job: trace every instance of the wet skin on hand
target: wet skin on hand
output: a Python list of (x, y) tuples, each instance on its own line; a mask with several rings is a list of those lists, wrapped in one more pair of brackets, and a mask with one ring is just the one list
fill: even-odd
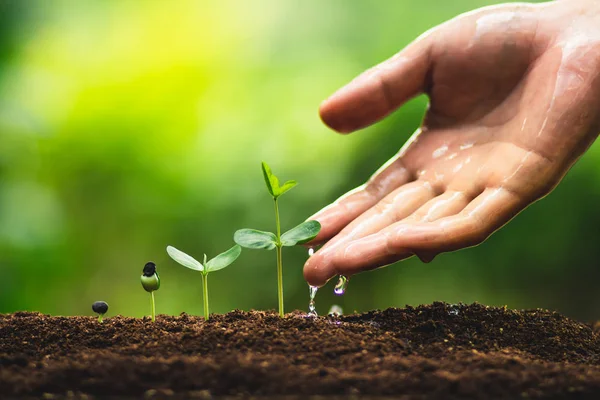
[(319, 111), (324, 122), (338, 132), (349, 133), (375, 123), (418, 94), (426, 93), (430, 100), (422, 125), (397, 154), (364, 185), (348, 193), (310, 218), (322, 224), (321, 232), (309, 245), (325, 244), (304, 265), (304, 276), (310, 285), (320, 286), (338, 274), (347, 276), (379, 267), (416, 255), (426, 262), (431, 261), (437, 254), (479, 244), (527, 206), (549, 193), (596, 138), (600, 129), (600, 2), (593, 0), (562, 1), (539, 4), (509, 4), (483, 8), (457, 17), (427, 32), (395, 56), (361, 75), (323, 102)]

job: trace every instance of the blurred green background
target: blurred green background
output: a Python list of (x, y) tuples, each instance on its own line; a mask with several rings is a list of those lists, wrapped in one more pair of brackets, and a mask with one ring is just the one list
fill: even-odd
[[(298, 179), (300, 185), (280, 201), (284, 229), (291, 227), (365, 180), (397, 151), (419, 124), (427, 99), (415, 99), (382, 123), (351, 136), (338, 136), (322, 125), (316, 113), (319, 102), (368, 67), (392, 55), (425, 30), (462, 12), (493, 3), (477, 0), (366, 1), (352, 0), (89, 1), (1, 0), (0, 9), (0, 311), (33, 310), (62, 315), (91, 314), (91, 302), (105, 299), (111, 306), (109, 314), (141, 316), (149, 312), (149, 297), (138, 281), (145, 261), (157, 262), (163, 285), (156, 295), (158, 312), (202, 314), (201, 276), (176, 264), (165, 255), (169, 243), (195, 256), (214, 255), (232, 246), (232, 233), (240, 227), (274, 230), (272, 204), (261, 177), (260, 160), (267, 160), (282, 179)], [(479, 247), (441, 256), (428, 266), (415, 259), (352, 278), (345, 297), (332, 296), (332, 282), (317, 294), (317, 310), (323, 315), (334, 302), (348, 312), (432, 302), (436, 300), (474, 302), (519, 308), (545, 307), (585, 320), (600, 319), (600, 298), (597, 294), (600, 251), (600, 151), (596, 144), (549, 197), (533, 206)], [(211, 311), (220, 313), (235, 309), (274, 309), (277, 303), (275, 253), (246, 250), (233, 266), (210, 276)], [(307, 251), (297, 247), (284, 253), (286, 310), (307, 309), (308, 289), (301, 272)]]

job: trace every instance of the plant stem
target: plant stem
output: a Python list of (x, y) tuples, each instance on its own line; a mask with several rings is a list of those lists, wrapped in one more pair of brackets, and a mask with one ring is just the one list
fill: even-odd
[(277, 198), (275, 198), (274, 201), (275, 212), (276, 220), (276, 232), (277, 244), (280, 244), (280, 239), (281, 233), (280, 224), (279, 211)]
[(207, 281), (208, 277), (208, 274), (202, 274), (203, 290), (204, 311), (205, 320), (209, 320), (209, 311), (208, 292), (208, 285)]
[(278, 297), (279, 313), (280, 317), (284, 317), (283, 283), (282, 268), (282, 246), (280, 237), (281, 233), (279, 211), (278, 205), (277, 198), (274, 198), (274, 202), (276, 221), (276, 240), (277, 262), (278, 291)]
[(155, 322), (155, 304), (154, 291), (152, 291), (151, 294), (151, 314), (152, 322)]
[(282, 265), (282, 247), (278, 245), (276, 249), (277, 253), (277, 264), (278, 286), (278, 297), (279, 313), (280, 317), (284, 317), (284, 311), (283, 288)]
[(100, 313), (98, 316), (98, 322), (101, 323), (103, 322), (103, 317)]

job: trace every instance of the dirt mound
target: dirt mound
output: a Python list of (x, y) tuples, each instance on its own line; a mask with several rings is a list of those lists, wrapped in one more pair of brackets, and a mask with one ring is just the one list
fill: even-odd
[(155, 324), (144, 318), (109, 317), (101, 324), (93, 317), (52, 317), (36, 313), (22, 312), (0, 316), (0, 393), (4, 396), (76, 395), (153, 397), (177, 396), (280, 395), (364, 395), (415, 398), (600, 398), (600, 337), (592, 327), (544, 310), (519, 311), (478, 305), (454, 305), (436, 303), (426, 306), (391, 309), (349, 316), (309, 318), (299, 311), (280, 318), (273, 312), (235, 312), (213, 316), (210, 321), (184, 314), (178, 317), (158, 316)]

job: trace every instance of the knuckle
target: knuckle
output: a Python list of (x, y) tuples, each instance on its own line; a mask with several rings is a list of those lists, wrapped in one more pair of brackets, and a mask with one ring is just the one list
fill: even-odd
[(376, 198), (379, 197), (382, 192), (383, 192), (384, 188), (381, 182), (377, 177), (372, 177), (374, 178), (369, 179), (365, 185), (364, 189), (366, 193)]

